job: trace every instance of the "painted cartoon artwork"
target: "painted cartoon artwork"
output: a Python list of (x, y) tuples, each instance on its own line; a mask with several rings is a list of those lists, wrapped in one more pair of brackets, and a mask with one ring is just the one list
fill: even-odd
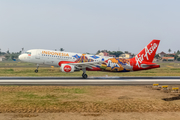
[(80, 57), (74, 62), (80, 63), (87, 62), (93, 62), (95, 60), (91, 59), (88, 59), (86, 55), (85, 57), (85, 54), (82, 54), (82, 56), (78, 56)]
[(127, 72), (131, 70), (130, 61), (129, 59), (116, 58), (112, 58), (107, 60), (102, 64), (101, 65), (100, 67), (102, 70), (109, 71), (124, 72)]
[[(95, 66), (98, 68), (100, 68), (100, 70), (105, 71), (110, 71), (115, 72), (113, 71), (120, 72), (127, 72), (131, 70), (132, 70), (132, 66), (130, 65), (130, 61), (129, 59), (115, 58), (111, 58), (109, 59), (104, 61), (104, 63), (103, 63), (99, 66)], [(82, 56), (80, 56), (76, 54), (77, 55), (72, 56), (78, 59), (74, 62), (80, 63), (89, 62), (93, 62), (94, 60), (95, 59), (100, 58), (97, 56), (91, 56), (89, 57), (95, 58), (93, 59), (88, 59), (88, 57), (84, 55), (86, 54), (82, 54)]]

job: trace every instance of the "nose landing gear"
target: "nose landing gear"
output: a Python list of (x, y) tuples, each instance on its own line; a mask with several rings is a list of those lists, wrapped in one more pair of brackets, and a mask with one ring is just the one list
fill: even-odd
[(37, 67), (35, 71), (33, 72), (38, 73), (39, 64), (37, 64)]

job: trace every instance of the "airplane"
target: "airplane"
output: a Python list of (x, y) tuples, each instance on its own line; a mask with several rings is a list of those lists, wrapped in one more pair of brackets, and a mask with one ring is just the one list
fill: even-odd
[(161, 66), (154, 63), (153, 64), (153, 60), (160, 42), (160, 40), (153, 39), (139, 54), (138, 54), (134, 57), (130, 59), (128, 59), (118, 58), (105, 56), (91, 55), (76, 53), (60, 51), (47, 50), (43, 49), (32, 49), (22, 54), (18, 57), (21, 61), (35, 63), (37, 64), (37, 67), (35, 71), (36, 73), (38, 72), (39, 64), (43, 64), (52, 66), (56, 66), (60, 67), (61, 71), (67, 73), (71, 73), (73, 72), (82, 70), (83, 71), (82, 76), (85, 80), (88, 76), (85, 71), (97, 71), (118, 72), (128, 72), (133, 71), (146, 70), (155, 68), (159, 68)]

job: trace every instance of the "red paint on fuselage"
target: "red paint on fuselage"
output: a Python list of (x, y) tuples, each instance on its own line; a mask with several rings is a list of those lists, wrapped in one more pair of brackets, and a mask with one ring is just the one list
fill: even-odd
[(60, 66), (63, 64), (73, 63), (77, 63), (76, 62), (68, 61), (61, 61), (57, 64)]
[[(133, 71), (139, 71), (139, 70), (148, 70), (148, 69), (152, 69), (152, 68), (159, 68), (160, 67), (160, 65), (158, 65), (156, 63), (152, 63), (152, 62), (145, 62), (145, 61), (142, 61), (142, 63), (139, 63), (139, 66), (137, 66), (137, 63), (136, 63), (135, 58), (130, 59), (131, 62), (130, 63), (131, 63), (131, 66), (133, 66)], [(142, 67), (143, 64), (144, 66), (148, 66), (144, 68)], [(140, 66), (140, 67), (139, 67)]]

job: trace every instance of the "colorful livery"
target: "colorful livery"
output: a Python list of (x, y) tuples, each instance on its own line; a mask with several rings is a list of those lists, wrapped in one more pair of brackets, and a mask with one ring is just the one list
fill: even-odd
[(76, 53), (55, 51), (50, 50), (36, 49), (29, 50), (19, 56), (19, 59), (26, 62), (30, 62), (35, 63), (37, 64), (37, 68), (35, 71), (37, 74), (38, 70), (39, 64), (44, 64), (54, 66), (60, 66), (61, 71), (64, 72), (68, 73), (82, 70), (83, 72), (82, 76), (83, 78), (87, 78), (86, 70), (87, 71), (99, 71), (120, 72), (128, 72), (132, 71), (145, 70), (154, 68), (158, 68), (161, 66), (154, 63), (153, 64), (153, 60), (160, 42), (160, 40), (152, 40), (142, 51), (133, 58), (129, 59), (115, 58), (106, 56), (90, 55)]

